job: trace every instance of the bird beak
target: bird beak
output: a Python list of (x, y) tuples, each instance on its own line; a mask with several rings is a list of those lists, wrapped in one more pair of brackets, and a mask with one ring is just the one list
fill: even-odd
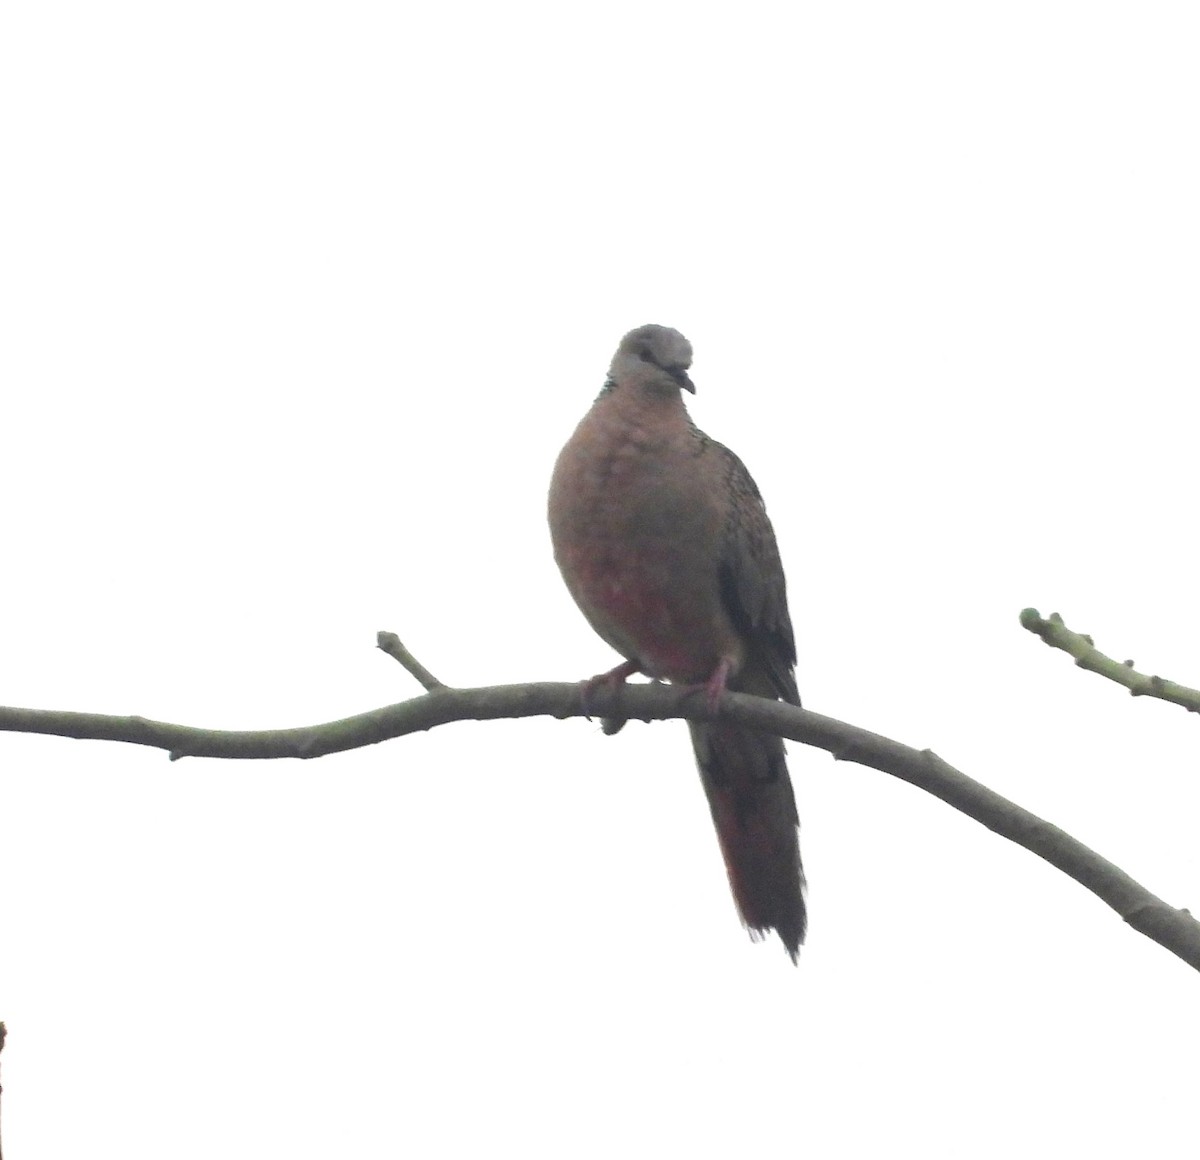
[(677, 367), (672, 369), (668, 372), (681, 388), (695, 394), (695, 387), (685, 370)]

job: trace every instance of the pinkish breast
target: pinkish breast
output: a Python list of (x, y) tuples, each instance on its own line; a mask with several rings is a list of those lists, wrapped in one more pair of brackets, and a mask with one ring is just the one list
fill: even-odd
[(595, 543), (592, 551), (580, 551), (567, 563), (573, 596), (597, 632), (623, 655), (638, 660), (646, 675), (683, 682), (700, 682), (708, 678), (720, 658), (724, 634), (714, 624), (715, 610), (693, 598), (662, 554), (651, 551), (630, 555), (595, 550)]
[(558, 457), (551, 488), (549, 512), (555, 555), (572, 595), (597, 633), (622, 655), (636, 660), (648, 675), (684, 682), (706, 681), (722, 657), (740, 661), (741, 644), (720, 601), (714, 547), (720, 540), (724, 513), (706, 485), (695, 433), (678, 398), (667, 412), (660, 413), (664, 403), (602, 395)]

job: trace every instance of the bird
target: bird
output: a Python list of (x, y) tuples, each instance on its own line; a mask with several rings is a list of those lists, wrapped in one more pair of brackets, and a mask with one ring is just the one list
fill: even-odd
[(584, 683), (584, 698), (602, 682), (617, 686), (636, 673), (705, 693), (717, 719), (688, 723), (695, 756), (740, 919), (756, 941), (775, 930), (794, 963), (806, 933), (805, 883), (799, 848), (797, 808), (781, 738), (720, 721), (719, 704), (726, 690), (801, 704), (794, 671), (797, 657), (780, 552), (760, 491), (739, 457), (695, 427), (683, 399), (684, 391), (693, 394), (691, 343), (676, 329), (654, 324), (634, 328), (621, 339), (599, 395), (559, 454), (549, 488), (548, 513), (554, 556), (570, 594), (595, 632), (625, 659), (619, 666)]

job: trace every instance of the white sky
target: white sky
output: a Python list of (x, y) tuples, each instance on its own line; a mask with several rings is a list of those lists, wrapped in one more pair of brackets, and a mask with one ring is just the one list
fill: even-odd
[[(633, 4), (82, 3), (14, 0), (0, 28), (0, 244), (3, 544), (0, 703), (153, 716), (208, 727), (314, 724), (420, 692), (372, 642), (390, 627), (444, 680), (463, 685), (584, 677), (615, 662), (572, 605), (550, 559), (543, 495), (554, 455), (594, 396), (620, 334), (649, 320), (680, 328), (695, 344), (696, 421), (743, 456), (765, 493), (786, 559), (807, 706), (923, 747), (1067, 829), (1173, 903), (1200, 909), (1200, 722), (1083, 673), (1018, 627), (1022, 606), (1058, 611), (1110, 653), (1189, 684), (1200, 682), (1196, 577), (1200, 17), (1192, 3)], [(682, 724), (631, 727), (612, 740), (581, 720), (462, 725), (312, 764), (168, 763), (161, 752), (40, 737), (0, 736), (0, 1000), (4, 1145), (14, 1158), (653, 1156), (955, 1157), (1176, 1154), (1194, 1136), (1200, 979), (1052, 868), (907, 785), (792, 745), (812, 922), (800, 967), (739, 931)]]

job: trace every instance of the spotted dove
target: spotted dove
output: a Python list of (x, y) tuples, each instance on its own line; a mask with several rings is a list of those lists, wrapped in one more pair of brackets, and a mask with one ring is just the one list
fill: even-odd
[[(697, 429), (687, 413), (681, 391), (690, 391), (691, 345), (677, 330), (649, 324), (629, 332), (620, 342), (602, 391), (562, 451), (555, 466), (549, 495), (549, 519), (556, 560), (572, 595), (594, 630), (626, 660), (600, 680), (620, 681), (636, 672), (684, 686), (702, 685), (715, 706), (726, 689), (800, 704), (794, 673), (796, 654), (782, 567), (774, 533), (757, 487), (739, 457)], [(795, 961), (807, 926), (797, 813), (781, 738), (720, 722), (690, 724), (693, 746), (738, 910), (753, 938), (774, 929)]]

